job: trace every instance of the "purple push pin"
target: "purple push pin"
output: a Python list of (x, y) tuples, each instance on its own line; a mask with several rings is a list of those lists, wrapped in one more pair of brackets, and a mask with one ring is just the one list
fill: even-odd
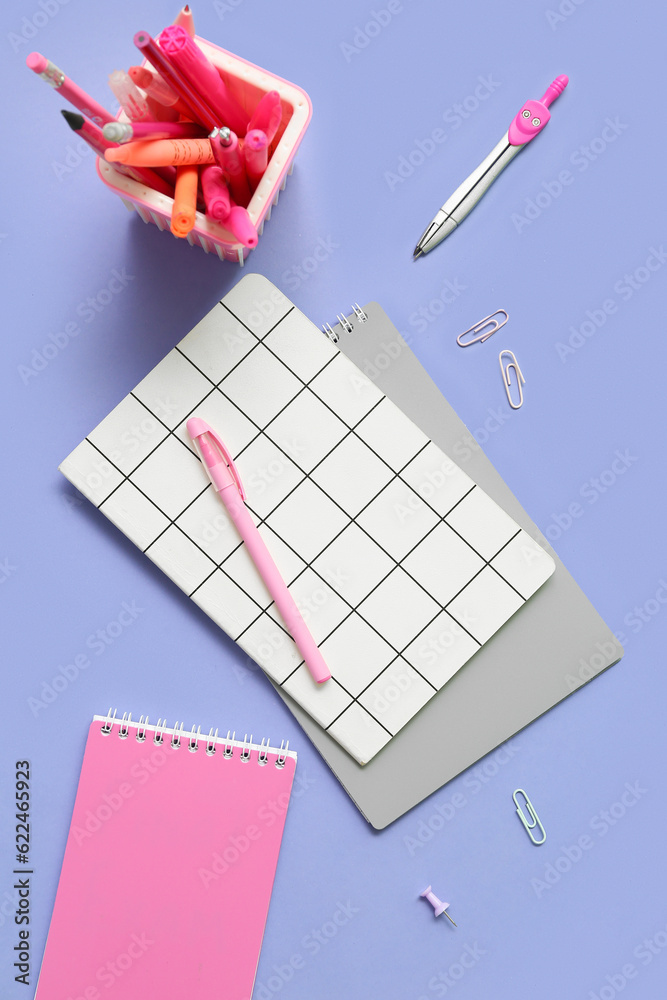
[(437, 917), (444, 913), (450, 921), (455, 927), (457, 926), (449, 914), (446, 912), (450, 904), (439, 899), (432, 890), (430, 884), (420, 895), (428, 900), (434, 908), (434, 915)]

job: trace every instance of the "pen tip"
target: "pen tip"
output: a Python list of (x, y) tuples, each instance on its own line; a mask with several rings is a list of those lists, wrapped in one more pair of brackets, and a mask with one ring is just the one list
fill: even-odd
[(413, 259), (418, 259), (424, 252), (418, 245), (413, 252)]
[(84, 118), (81, 114), (77, 114), (61, 108), (61, 114), (72, 130), (78, 131), (84, 126)]

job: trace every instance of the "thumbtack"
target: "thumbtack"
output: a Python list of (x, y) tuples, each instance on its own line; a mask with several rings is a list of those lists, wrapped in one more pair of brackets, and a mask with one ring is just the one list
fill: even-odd
[(434, 915), (437, 917), (444, 913), (450, 921), (455, 927), (457, 926), (449, 914), (446, 912), (450, 904), (439, 899), (432, 890), (430, 884), (420, 895), (428, 900), (434, 908)]

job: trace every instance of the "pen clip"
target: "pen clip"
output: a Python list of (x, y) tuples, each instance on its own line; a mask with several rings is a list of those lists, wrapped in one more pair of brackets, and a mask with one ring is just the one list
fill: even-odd
[[(196, 417), (191, 417), (187, 424), (187, 429), (194, 444), (199, 446), (195, 449), (199, 453), (202, 447), (199, 439), (207, 434), (215, 444), (223, 461), (229, 470), (242, 500), (245, 501), (246, 496), (240, 476), (233, 459), (226, 446), (215, 430), (203, 419)], [(210, 467), (204, 456), (200, 454), (205, 466), (209, 468), (210, 476)]]
[(231, 455), (223, 442), (215, 430), (209, 426), (206, 432), (213, 440), (219, 449), (225, 462), (227, 463), (240, 494), (241, 499), (245, 501), (246, 497), (242, 482), (239, 473)]

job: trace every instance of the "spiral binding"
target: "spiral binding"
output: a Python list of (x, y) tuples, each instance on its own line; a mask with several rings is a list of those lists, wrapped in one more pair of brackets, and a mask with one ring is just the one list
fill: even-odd
[(125, 740), (130, 737), (130, 727), (137, 728), (134, 737), (139, 743), (145, 743), (149, 732), (153, 732), (153, 744), (158, 747), (168, 744), (172, 749), (176, 750), (187, 747), (189, 752), (196, 753), (204, 747), (207, 756), (214, 756), (219, 748), (224, 759), (231, 759), (235, 754), (235, 749), (241, 752), (237, 755), (243, 763), (252, 760), (252, 751), (257, 750), (256, 764), (263, 766), (269, 763), (269, 754), (275, 754), (274, 767), (283, 768), (289, 755), (289, 741), (282, 740), (279, 748), (271, 747), (268, 739), (263, 738), (260, 745), (253, 743), (253, 736), (245, 734), (242, 742), (235, 739), (235, 732), (228, 731), (226, 737), (218, 738), (218, 729), (211, 728), (207, 736), (202, 735), (200, 726), (193, 726), (189, 732), (184, 732), (184, 722), (176, 722), (172, 728), (167, 727), (166, 719), (159, 718), (156, 726), (150, 726), (148, 716), (141, 716), (139, 722), (132, 723), (131, 713), (124, 713), (121, 720), (117, 720), (117, 709), (110, 709), (100, 728), (100, 733), (106, 736), (112, 733), (114, 725), (118, 725), (118, 738)]
[[(336, 316), (340, 328), (350, 335), (354, 330), (351, 320), (354, 316), (359, 323), (364, 323), (368, 320), (368, 316), (358, 303), (354, 303), (352, 308), (353, 312), (348, 319), (343, 313)], [(322, 328), (325, 335), (334, 343), (338, 343), (339, 339), (339, 335), (329, 323), (325, 323)]]

